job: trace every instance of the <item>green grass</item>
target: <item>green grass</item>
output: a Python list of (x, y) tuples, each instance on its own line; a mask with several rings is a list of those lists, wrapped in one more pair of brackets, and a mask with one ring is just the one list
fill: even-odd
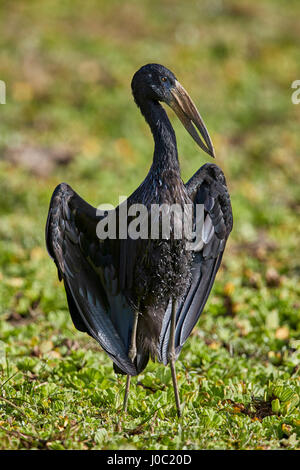
[[(300, 259), (299, 255), (300, 167), (300, 107), (291, 103), (291, 83), (300, 76), (299, 2), (270, 1), (184, 2), (175, 0), (115, 1), (31, 1), (1, 2), (0, 77), (7, 84), (7, 105), (1, 105), (0, 144), (0, 449), (295, 449), (300, 448), (300, 381), (299, 370), (300, 348)], [(152, 152), (151, 136), (130, 95), (130, 80), (136, 69), (147, 62), (160, 62), (172, 69), (199, 107), (215, 144), (218, 165), (224, 170), (231, 192), (234, 217), (234, 229), (226, 250), (223, 264), (201, 319), (183, 349), (177, 364), (181, 399), (184, 406), (183, 417), (177, 420), (169, 369), (153, 362), (132, 383), (128, 414), (123, 417), (121, 412), (125, 381), (113, 373), (111, 361), (93, 340), (75, 330), (69, 316), (63, 287), (58, 283), (55, 267), (45, 251), (44, 230), (50, 197), (56, 184), (65, 180), (83, 197), (95, 206), (103, 202), (118, 203), (119, 194), (129, 195), (143, 179), (151, 164)], [(73, 158), (70, 164), (53, 166), (46, 171), (14, 163), (6, 158), (16, 146), (21, 152), (29, 147), (67, 150)], [(207, 160), (170, 112), (177, 135), (183, 178), (187, 179)]]

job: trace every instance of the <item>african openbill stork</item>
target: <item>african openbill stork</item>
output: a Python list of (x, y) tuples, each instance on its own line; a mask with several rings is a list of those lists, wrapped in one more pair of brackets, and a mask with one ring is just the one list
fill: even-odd
[[(134, 75), (131, 86), (134, 99), (152, 132), (155, 144), (152, 165), (145, 179), (127, 200), (128, 207), (136, 203), (146, 206), (149, 220), (152, 204), (178, 204), (182, 207), (187, 204), (194, 208), (201, 203), (204, 208), (204, 217), (199, 227), (194, 214), (194, 225), (200, 238), (195, 250), (187, 249), (187, 234), (177, 240), (173, 235), (176, 220), (172, 219), (170, 237), (154, 239), (112, 238), (99, 239), (96, 233), (97, 224), (101, 218), (94, 207), (85, 202), (69, 185), (62, 183), (55, 190), (51, 199), (46, 229), (47, 250), (57, 266), (59, 279), (64, 282), (70, 314), (76, 328), (92, 336), (113, 360), (115, 372), (127, 375), (123, 409), (127, 411), (128, 396), (131, 376), (139, 374), (146, 366), (150, 356), (166, 365), (170, 362), (177, 412), (180, 417), (180, 403), (175, 368), (175, 361), (200, 316), (210, 292), (221, 261), (227, 239), (232, 228), (232, 214), (230, 200), (224, 175), (220, 168), (213, 164), (204, 164), (185, 185), (181, 179), (175, 132), (160, 102), (164, 102), (173, 109), (187, 130), (200, 147), (210, 155), (214, 156), (213, 146), (206, 128), (192, 100), (171, 71), (159, 64), (149, 64), (140, 68)], [(120, 212), (120, 204), (115, 210), (117, 216)], [(131, 220), (129, 216), (126, 222), (127, 226)]]

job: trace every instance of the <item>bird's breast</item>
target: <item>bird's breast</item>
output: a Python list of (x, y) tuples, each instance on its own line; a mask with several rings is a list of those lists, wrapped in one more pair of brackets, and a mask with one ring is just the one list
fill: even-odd
[[(170, 170), (155, 174), (151, 172), (142, 184), (128, 200), (128, 209), (137, 204), (145, 208), (146, 212), (140, 219), (142, 225), (139, 229), (146, 237), (135, 240), (136, 252), (136, 261), (134, 265), (132, 290), (130, 297), (135, 305), (140, 305), (141, 310), (148, 311), (154, 308), (164, 307), (170, 296), (177, 297), (183, 295), (190, 281), (190, 268), (192, 260), (192, 254), (187, 248), (187, 242), (190, 238), (191, 223), (185, 224), (184, 220), (187, 210), (191, 209), (192, 203), (187, 194), (185, 186), (178, 173)], [(128, 225), (133, 220), (128, 218)]]

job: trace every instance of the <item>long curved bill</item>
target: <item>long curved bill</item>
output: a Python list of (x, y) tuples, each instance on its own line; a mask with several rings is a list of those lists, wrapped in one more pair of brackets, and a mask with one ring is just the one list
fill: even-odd
[[(172, 108), (187, 130), (196, 142), (203, 150), (213, 157), (215, 156), (213, 145), (205, 125), (195, 105), (187, 92), (180, 83), (176, 79), (175, 86), (170, 90), (171, 94), (171, 98), (168, 104)], [(198, 129), (199, 133), (197, 132), (196, 128)]]

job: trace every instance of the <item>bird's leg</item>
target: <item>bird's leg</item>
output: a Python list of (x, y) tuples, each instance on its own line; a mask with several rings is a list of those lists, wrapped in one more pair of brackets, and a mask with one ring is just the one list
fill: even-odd
[[(131, 342), (129, 351), (128, 355), (132, 362), (133, 362), (136, 356), (137, 351), (136, 344), (136, 336), (139, 312), (135, 311), (134, 315), (133, 330), (132, 328)], [(131, 375), (127, 375), (125, 392), (123, 406), (123, 412), (127, 412), (128, 399), (130, 386), (131, 379)]]
[(168, 354), (171, 370), (173, 385), (175, 397), (177, 412), (178, 417), (181, 417), (180, 403), (178, 387), (176, 374), (175, 363), (175, 337), (176, 315), (176, 302), (173, 298), (172, 301), (171, 323), (170, 328), (170, 335), (168, 347)]

